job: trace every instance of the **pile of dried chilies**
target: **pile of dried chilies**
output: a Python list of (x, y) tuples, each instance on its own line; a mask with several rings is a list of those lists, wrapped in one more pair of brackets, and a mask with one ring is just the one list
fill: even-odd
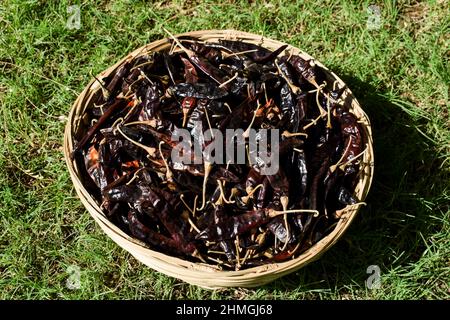
[[(154, 250), (228, 270), (244, 268), (291, 259), (296, 257), (333, 230), (339, 218), (339, 210), (359, 202), (353, 195), (365, 146), (365, 138), (357, 119), (342, 98), (346, 87), (336, 87), (337, 82), (328, 79), (325, 72), (312, 62), (285, 52), (286, 45), (272, 51), (260, 46), (239, 41), (221, 40), (216, 43), (204, 43), (192, 37), (171, 37), (172, 46), (169, 51), (145, 53), (127, 61), (108, 77), (96, 80), (102, 85), (92, 107), (87, 112), (91, 122), (87, 132), (76, 144), (72, 155), (83, 178), (84, 185), (98, 201), (108, 218), (124, 231), (145, 242)], [(280, 132), (280, 168), (278, 174), (265, 176), (246, 158), (246, 164), (202, 164), (182, 165), (171, 161), (172, 133), (179, 128), (188, 128), (194, 136), (194, 121), (202, 121), (204, 129), (215, 128), (223, 132), (228, 128), (278, 128)]]

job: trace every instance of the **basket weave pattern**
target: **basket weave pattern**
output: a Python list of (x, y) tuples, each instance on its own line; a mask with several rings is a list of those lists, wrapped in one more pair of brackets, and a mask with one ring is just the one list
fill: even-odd
[[(342, 210), (341, 217), (333, 231), (296, 258), (286, 262), (269, 264), (238, 271), (221, 271), (208, 264), (190, 262), (152, 250), (144, 243), (127, 235), (106, 218), (99, 205), (84, 187), (75, 162), (71, 160), (70, 155), (73, 149), (75, 137), (79, 139), (86, 132), (90, 119), (86, 119), (86, 110), (93, 107), (92, 101), (101, 92), (99, 84), (93, 79), (77, 98), (70, 112), (65, 130), (64, 141), (64, 154), (71, 178), (74, 184), (75, 189), (83, 204), (97, 223), (110, 238), (144, 264), (167, 275), (178, 278), (192, 284), (208, 288), (235, 287), (253, 287), (265, 284), (294, 271), (317, 259), (339, 239), (350, 225), (361, 206), (348, 206)], [(349, 103), (350, 109), (357, 117), (366, 138), (367, 149), (363, 156), (358, 182), (355, 191), (355, 195), (360, 201), (364, 201), (371, 185), (374, 167), (373, 162), (372, 135), (369, 119), (348, 88), (344, 94), (345, 101)], [(207, 30), (184, 33), (177, 36), (192, 36), (204, 41), (216, 42), (220, 39), (240, 40), (261, 45), (272, 50), (279, 48), (284, 43), (248, 33), (232, 30)], [(107, 76), (116, 70), (127, 59), (153, 51), (160, 51), (169, 49), (171, 44), (166, 38), (151, 43), (134, 51), (112, 66), (98, 75), (98, 78)], [(340, 86), (344, 85), (343, 81), (319, 62), (314, 60), (316, 64), (325, 70), (329, 79), (338, 81)], [(313, 59), (309, 55), (290, 45), (286, 50), (307, 59)]]

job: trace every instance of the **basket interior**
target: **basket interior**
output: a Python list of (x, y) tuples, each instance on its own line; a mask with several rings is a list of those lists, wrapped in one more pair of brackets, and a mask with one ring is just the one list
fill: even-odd
[[(348, 227), (361, 206), (347, 206), (341, 213), (341, 217), (334, 230), (295, 259), (286, 262), (270, 264), (237, 271), (221, 271), (208, 264), (190, 262), (152, 250), (144, 243), (131, 237), (109, 221), (100, 208), (100, 204), (92, 197), (83, 185), (76, 163), (70, 157), (75, 141), (80, 139), (86, 132), (91, 120), (86, 115), (86, 110), (93, 107), (93, 102), (102, 90), (94, 78), (78, 97), (71, 110), (65, 132), (64, 143), (64, 152), (69, 171), (77, 193), (87, 210), (108, 236), (143, 263), (165, 274), (176, 277), (190, 283), (209, 288), (230, 287), (240, 286), (247, 287), (253, 287), (267, 283), (296, 270), (308, 263), (318, 258), (337, 241)], [(367, 150), (363, 157), (359, 176), (359, 180), (355, 189), (355, 195), (363, 202), (370, 188), (373, 175), (373, 160), (372, 137), (369, 119), (349, 89), (344, 92), (345, 101), (353, 112), (358, 118), (364, 133)], [(261, 45), (273, 50), (284, 44), (284, 43), (256, 35), (232, 30), (210, 30), (184, 33), (176, 36), (182, 36), (186, 35), (196, 37), (203, 41), (216, 41), (220, 39), (238, 39)], [(168, 39), (162, 39), (151, 43), (134, 51), (112, 66), (99, 74), (96, 78), (105, 77), (111, 73), (129, 58), (138, 56), (147, 52), (167, 50), (170, 46)], [(341, 86), (345, 85), (343, 81), (319, 62), (314, 60), (326, 73), (329, 86), (336, 80)], [(287, 51), (300, 55), (306, 59), (312, 59), (312, 57), (296, 48), (289, 45)]]

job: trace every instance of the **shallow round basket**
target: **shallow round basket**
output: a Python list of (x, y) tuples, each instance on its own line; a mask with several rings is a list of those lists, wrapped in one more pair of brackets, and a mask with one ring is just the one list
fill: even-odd
[[(92, 101), (101, 91), (97, 82), (93, 79), (78, 97), (70, 112), (64, 138), (64, 153), (68, 168), (77, 193), (87, 210), (104, 231), (110, 238), (144, 264), (167, 275), (178, 278), (192, 284), (208, 288), (235, 287), (253, 287), (263, 285), (292, 272), (319, 258), (323, 253), (336, 243), (350, 225), (359, 210), (359, 205), (348, 206), (340, 212), (340, 218), (334, 230), (295, 259), (286, 262), (269, 264), (238, 271), (221, 271), (207, 264), (190, 262), (152, 250), (144, 243), (127, 235), (106, 218), (99, 205), (84, 187), (76, 164), (70, 157), (75, 141), (80, 139), (86, 132), (90, 121), (87, 117), (85, 111), (93, 107)], [(355, 191), (355, 195), (360, 201), (364, 201), (370, 187), (373, 175), (373, 160), (372, 137), (370, 123), (368, 118), (348, 88), (344, 94), (345, 100), (353, 113), (357, 116), (363, 130), (366, 140), (366, 151), (363, 156), (357, 185)], [(261, 45), (273, 50), (277, 49), (284, 43), (253, 34), (232, 30), (207, 30), (184, 33), (177, 36), (194, 36), (200, 40), (214, 42), (220, 39), (240, 40)], [(98, 75), (98, 78), (107, 76), (119, 67), (126, 59), (153, 51), (167, 50), (171, 45), (168, 39), (162, 39), (151, 43), (129, 54), (113, 66)], [(314, 60), (316, 64), (324, 69), (330, 81), (338, 81), (340, 88), (344, 85), (343, 81), (319, 62)], [(313, 59), (311, 56), (292, 46), (288, 46), (287, 51), (301, 56), (306, 59)]]

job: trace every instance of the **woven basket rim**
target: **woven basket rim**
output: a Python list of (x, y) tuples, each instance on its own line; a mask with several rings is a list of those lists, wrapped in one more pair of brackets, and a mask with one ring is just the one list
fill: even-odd
[[(156, 270), (183, 280), (187, 282), (208, 288), (230, 287), (241, 286), (250, 287), (262, 285), (294, 271), (317, 259), (337, 241), (350, 225), (361, 206), (347, 206), (342, 212), (341, 218), (332, 232), (294, 259), (284, 262), (276, 263), (235, 271), (215, 270), (212, 266), (188, 261), (152, 250), (142, 242), (131, 237), (121, 230), (106, 218), (99, 206), (82, 184), (75, 164), (71, 159), (70, 155), (73, 148), (73, 135), (78, 129), (78, 125), (93, 95), (100, 89), (93, 78), (78, 97), (71, 108), (64, 134), (64, 156), (76, 191), (86, 209), (107, 235), (120, 246), (129, 252), (140, 261)], [(369, 119), (348, 87), (346, 93), (351, 99), (351, 108), (353, 112), (358, 117), (367, 139), (367, 152), (364, 153), (362, 173), (355, 192), (360, 200), (364, 202), (371, 185), (374, 171), (372, 133)], [(200, 30), (178, 34), (175, 36), (190, 36), (199, 37), (205, 40), (213, 41), (220, 38), (241, 40), (260, 44), (272, 49), (288, 43), (282, 42), (251, 33), (233, 30)], [(112, 72), (129, 58), (148, 51), (166, 49), (169, 45), (168, 37), (152, 42), (133, 51), (99, 74), (97, 78), (105, 76)], [(304, 58), (311, 59), (342, 85), (346, 84), (340, 78), (313, 57), (297, 48), (288, 44), (287, 50), (299, 54)]]

